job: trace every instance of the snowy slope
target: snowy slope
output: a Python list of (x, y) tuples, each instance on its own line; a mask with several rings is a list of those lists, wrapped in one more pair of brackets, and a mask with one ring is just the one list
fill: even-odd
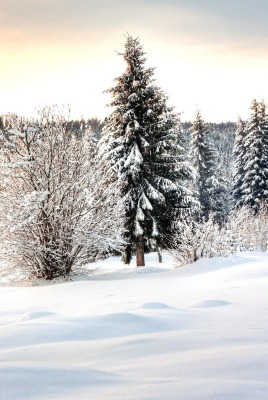
[(0, 286), (1, 305), (0, 310), (0, 398), (6, 400), (63, 400), (161, 400), (211, 400), (268, 399), (268, 253), (242, 253), (236, 257), (205, 260), (174, 270), (171, 260), (165, 255), (165, 264), (157, 267), (155, 255), (149, 255), (147, 261), (148, 267), (137, 269), (133, 266), (125, 269), (116, 258), (97, 263), (99, 269), (90, 277), (71, 282), (31, 287)]

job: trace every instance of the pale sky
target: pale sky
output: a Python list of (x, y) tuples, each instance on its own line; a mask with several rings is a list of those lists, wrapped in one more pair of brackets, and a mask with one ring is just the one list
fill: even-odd
[(182, 113), (182, 120), (191, 120), (198, 105), (207, 121), (236, 121), (239, 114), (243, 118), (248, 116), (250, 103), (254, 98), (268, 100), (268, 0), (0, 0), (0, 113), (15, 112), (24, 115), (30, 115), (40, 106), (49, 104), (70, 105), (73, 117), (104, 117), (112, 111), (106, 105), (111, 100), (103, 91), (113, 85), (113, 79), (126, 70), (123, 60), (116, 52), (122, 52), (127, 32), (140, 38), (147, 56), (147, 67), (156, 67), (155, 73), (156, 83), (169, 95), (169, 105), (175, 106), (175, 110)]

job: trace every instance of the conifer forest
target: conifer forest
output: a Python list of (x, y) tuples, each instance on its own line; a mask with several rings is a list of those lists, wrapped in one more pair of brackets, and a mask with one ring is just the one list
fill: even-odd
[(155, 251), (161, 264), (163, 251), (171, 253), (179, 267), (204, 257), (227, 256), (241, 250), (267, 250), (268, 220), (268, 118), (266, 105), (262, 99), (252, 99), (247, 119), (217, 124), (203, 119), (202, 108), (196, 110), (192, 121), (181, 122), (180, 117), (169, 103), (168, 95), (156, 84), (154, 67), (147, 66), (146, 54), (140, 39), (127, 34), (122, 52), (117, 55), (124, 59), (125, 69), (121, 75), (115, 78), (113, 87), (107, 89), (110, 99), (108, 115), (104, 120), (92, 119), (71, 120), (66, 111), (57, 106), (41, 107), (37, 118), (29, 119), (22, 115), (6, 114), (1, 116), (0, 123), (1, 174), (0, 235), (1, 276), (12, 276), (16, 279), (49, 280), (60, 277), (66, 278), (71, 274), (82, 274), (92, 262), (114, 255), (120, 256), (122, 263), (129, 264), (134, 257), (137, 267), (145, 266), (145, 254)]
[(268, 0), (0, 0), (0, 400), (268, 400), (268, 79)]

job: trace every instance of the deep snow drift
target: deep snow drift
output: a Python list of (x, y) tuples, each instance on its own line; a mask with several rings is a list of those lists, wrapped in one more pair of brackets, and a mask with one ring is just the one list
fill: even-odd
[(171, 259), (164, 255), (164, 264), (157, 266), (155, 255), (147, 256), (148, 267), (137, 269), (133, 266), (125, 269), (116, 258), (97, 263), (98, 269), (92, 276), (71, 282), (31, 287), (13, 287), (2, 284), (0, 288), (1, 303), (0, 310), (0, 367), (1, 399), (10, 400), (49, 399), (62, 400), (189, 400), (245, 400), (268, 399), (268, 253), (247, 252), (231, 258), (220, 258), (205, 260), (177, 269), (173, 268)]

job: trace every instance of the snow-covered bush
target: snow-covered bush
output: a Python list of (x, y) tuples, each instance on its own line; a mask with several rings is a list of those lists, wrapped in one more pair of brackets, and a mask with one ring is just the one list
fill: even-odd
[(231, 246), (228, 238), (223, 238), (224, 234), (224, 229), (221, 229), (219, 225), (215, 223), (215, 219), (213, 215), (210, 215), (207, 221), (197, 222), (193, 220), (188, 220), (178, 223), (178, 230), (176, 235), (174, 235), (173, 241), (169, 250), (175, 260), (176, 265), (179, 266), (196, 261), (203, 257), (209, 258), (211, 257), (230, 254), (230, 248)]
[(254, 213), (251, 207), (242, 207), (238, 209), (231, 213), (225, 226), (226, 234), (232, 236), (232, 243), (235, 251), (250, 250), (260, 250), (265, 251), (267, 250), (268, 232), (268, 215), (267, 208), (263, 202), (259, 207), (258, 215)]
[(252, 210), (246, 207), (243, 207), (231, 213), (224, 226), (221, 226), (216, 223), (213, 215), (210, 215), (208, 221), (198, 222), (191, 220), (178, 223), (178, 231), (173, 240), (171, 248), (169, 251), (173, 256), (178, 266), (193, 262), (203, 257), (209, 258), (219, 256), (227, 256), (238, 251), (251, 250), (259, 250), (266, 251), (268, 240), (268, 216), (267, 209), (262, 205), (258, 215), (253, 215)]
[(40, 120), (30, 124), (14, 122), (17, 126), (11, 131), (7, 132), (12, 151), (7, 152), (1, 165), (2, 177), (0, 215), (0, 228), (1, 240), (0, 257), (5, 260), (3, 273), (19, 272), (24, 276), (52, 279), (59, 276), (67, 276), (70, 272), (103, 255), (119, 249), (121, 244), (122, 221), (118, 196), (115, 188), (108, 185), (108, 178), (103, 165), (96, 161), (95, 150), (89, 130), (80, 140), (66, 128), (67, 124), (63, 116), (55, 108), (40, 111)]

